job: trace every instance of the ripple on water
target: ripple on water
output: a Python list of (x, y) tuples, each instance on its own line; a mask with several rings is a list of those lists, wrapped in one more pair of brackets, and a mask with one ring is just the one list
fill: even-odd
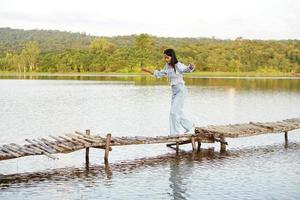
[(143, 158), (130, 161), (117, 162), (112, 164), (108, 167), (97, 165), (90, 166), (89, 170), (82, 168), (64, 168), (41, 172), (10, 175), (1, 178), (1, 190), (0, 197), (5, 197), (5, 199), (14, 199), (14, 195), (22, 193), (22, 199), (46, 199), (50, 197), (54, 199), (62, 198), (67, 192), (70, 199), (88, 199), (101, 197), (138, 199), (150, 197), (154, 199), (168, 199), (172, 198), (179, 199), (215, 199), (221, 197), (225, 199), (297, 199), (300, 194), (300, 175), (299, 171), (300, 167), (300, 143), (290, 143), (287, 149), (281, 144), (268, 146), (257, 148), (234, 149), (222, 154), (215, 152), (213, 148), (209, 149), (204, 149), (200, 152), (182, 152), (177, 155), (172, 153), (150, 158)]

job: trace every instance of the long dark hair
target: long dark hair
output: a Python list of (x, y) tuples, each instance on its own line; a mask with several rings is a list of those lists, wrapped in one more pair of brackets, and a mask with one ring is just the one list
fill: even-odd
[(179, 63), (178, 62), (178, 61), (176, 57), (175, 51), (172, 49), (166, 49), (165, 51), (164, 49), (164, 54), (166, 54), (166, 55), (171, 57), (171, 62), (170, 64), (174, 69), (176, 73), (175, 64)]

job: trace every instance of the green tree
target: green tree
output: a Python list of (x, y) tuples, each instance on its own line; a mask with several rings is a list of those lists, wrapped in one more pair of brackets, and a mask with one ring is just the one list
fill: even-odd
[(153, 58), (152, 56), (155, 50), (155, 45), (153, 39), (147, 34), (141, 34), (136, 36), (135, 37), (134, 51), (135, 59), (138, 61), (139, 65), (138, 67), (149, 65), (151, 61)]
[(40, 50), (36, 42), (31, 41), (27, 43), (26, 44), (24, 48), (21, 53), (20, 58), (20, 59), (25, 61), (25, 66), (24, 71), (26, 71), (26, 67), (28, 67), (30, 72), (34, 70), (35, 70), (37, 62), (37, 58), (40, 52)]
[(115, 50), (116, 48), (114, 44), (110, 42), (103, 38), (97, 38), (93, 40), (92, 40), (90, 44), (90, 48), (92, 51), (92, 53), (96, 53), (97, 54), (105, 52), (105, 53), (112, 54)]

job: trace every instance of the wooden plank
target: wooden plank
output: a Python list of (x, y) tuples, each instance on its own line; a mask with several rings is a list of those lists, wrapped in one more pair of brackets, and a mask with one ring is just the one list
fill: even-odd
[(11, 156), (11, 154), (4, 152), (1, 148), (0, 146), (0, 156), (5, 158)]
[(79, 134), (69, 134), (75, 137), (76, 136), (81, 139), (91, 143), (95, 143), (100, 142), (102, 141), (98, 139), (92, 139), (89, 137), (84, 137)]
[(2, 151), (3, 151), (11, 155), (13, 156), (11, 157), (21, 157), (22, 155), (18, 153), (14, 153), (16, 152), (10, 150), (3, 146), (2, 147)]
[(20, 148), (16, 148), (15, 146), (11, 145), (4, 145), (5, 147), (15, 152), (20, 154), (25, 155), (31, 154), (32, 153), (25, 150), (23, 150)]
[(59, 143), (57, 145), (70, 150), (74, 150), (74, 145), (68, 143), (68, 141), (65, 141), (58, 138), (54, 136), (50, 135), (48, 136), (50, 137), (57, 141)]
[(300, 125), (300, 118), (289, 118), (291, 119), (287, 119), (283, 120), (284, 122), (295, 123)]
[(88, 142), (79, 138), (76, 136), (76, 137), (70, 134), (66, 134), (67, 137), (71, 138), (71, 139), (79, 142), (86, 146), (91, 146), (91, 142)]
[(3, 147), (11, 151), (16, 153), (17, 154), (21, 155), (21, 156), (26, 154), (23, 152), (21, 152), (17, 150), (9, 145), (3, 145)]
[[(16, 158), (10, 154), (7, 153), (1, 150), (0, 153), (0, 160), (4, 160), (14, 158)], [(1, 173), (0, 175), (1, 177)]]
[(0, 148), (0, 156), (4, 156), (3, 157), (7, 154), (4, 152), (3, 152)]
[(49, 146), (50, 146), (55, 149), (57, 150), (55, 151), (62, 152), (65, 150), (61, 147), (60, 147), (56, 144), (55, 143), (55, 142), (50, 141), (44, 138), (39, 138), (39, 140), (40, 140)]
[(84, 137), (85, 138), (89, 139), (93, 141), (97, 140), (106, 141), (106, 139), (98, 135), (97, 136), (97, 137), (91, 135), (87, 135), (83, 133), (76, 131), (75, 130), (75, 134), (77, 134)]
[(14, 147), (21, 149), (21, 151), (26, 152), (29, 154), (35, 154), (35, 152), (29, 149), (24, 146), (21, 146), (17, 144), (13, 143), (9, 144), (12, 146), (16, 146)]
[(26, 148), (30, 149), (36, 153), (34, 154), (38, 154), (39, 155), (43, 153), (44, 151), (41, 149), (36, 147), (35, 145), (30, 144), (26, 146), (28, 147)]
[(25, 139), (25, 141), (26, 141), (38, 148), (39, 149), (43, 151), (41, 152), (46, 152), (50, 154), (54, 153), (54, 152), (50, 150), (47, 148), (46, 148), (39, 144), (34, 142), (29, 139)]
[(37, 146), (31, 145), (27, 147), (30, 148), (37, 152), (40, 152), (36, 154), (38, 154), (38, 155), (42, 154), (50, 158), (56, 160), (54, 159), (59, 159), (57, 157), (53, 156), (45, 151), (41, 150), (42, 149), (35, 147)]
[[(178, 145), (181, 145), (191, 143), (190, 139), (189, 141), (186, 141), (178, 142)], [(170, 147), (177, 144), (177, 142), (173, 142), (173, 143), (166, 144), (167, 147)]]
[(267, 123), (254, 122), (250, 122), (250, 124), (252, 124), (256, 126), (262, 127), (273, 131), (274, 129), (274, 127), (269, 125), (267, 125)]
[(43, 151), (37, 148), (31, 144), (27, 144), (23, 146), (26, 148), (28, 148), (26, 149), (35, 152), (33, 153), (38, 155), (42, 154)]
[(65, 151), (72, 151), (76, 149), (74, 145), (69, 143), (70, 142), (66, 142), (64, 143), (55, 141), (51, 141), (52, 144), (57, 146), (59, 148), (64, 152)]
[(57, 136), (60, 138), (72, 143), (76, 145), (83, 145), (77, 141), (75, 141), (71, 139), (67, 138), (63, 136)]
[(56, 145), (62, 148), (64, 148), (64, 152), (65, 150), (72, 151), (76, 149), (69, 146), (65, 145), (67, 144), (57, 143)]
[(67, 141), (62, 140), (55, 136), (51, 135), (48, 136), (60, 143), (66, 143)]
[(57, 153), (56, 151), (57, 150), (53, 148), (48, 146), (43, 142), (35, 139), (32, 139), (32, 141), (38, 144), (46, 149), (47, 149), (48, 152), (52, 154)]
[(25, 153), (19, 151), (7, 144), (6, 144), (1, 147), (4, 148), (5, 148), (15, 153), (20, 155), (21, 156), (25, 154)]

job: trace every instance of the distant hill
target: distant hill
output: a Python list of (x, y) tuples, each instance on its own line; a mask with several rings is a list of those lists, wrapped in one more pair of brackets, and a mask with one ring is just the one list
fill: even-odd
[[(78, 33), (70, 32), (55, 30), (28, 30), (20, 29), (4, 28), (0, 28), (0, 52), (2, 53), (5, 51), (14, 51), (19, 52), (24, 46), (26, 42), (31, 41), (36, 41), (39, 45), (42, 52), (47, 51), (58, 51), (68, 49), (83, 49), (88, 48), (91, 41), (100, 36), (94, 36), (83, 33)], [(203, 41), (201, 42), (209, 41), (213, 41), (213, 39), (205, 38), (182, 38), (164, 37), (160, 37), (152, 36), (155, 40), (157, 46), (172, 46), (181, 45), (188, 42), (189, 43)], [(118, 47), (125, 46), (132, 46), (134, 43), (136, 35), (125, 36), (102, 37), (113, 43)]]
[(197, 70), (201, 71), (244, 72), (254, 71), (259, 72), (300, 72), (300, 40), (251, 40), (240, 38), (233, 40), (223, 40), (212, 38), (190, 38), (158, 37), (147, 34), (107, 37), (94, 36), (83, 33), (77, 33), (55, 30), (29, 30), (6, 28), (0, 28), (0, 71), (12, 71), (63, 72), (140, 72), (142, 66), (154, 68), (163, 64), (163, 57), (162, 53), (165, 48), (174, 48), (180, 61), (187, 63), (191, 62), (196, 64)]
[(4, 28), (0, 28), (0, 42), (1, 52), (9, 50), (14, 51), (19, 51), (23, 47), (26, 42), (31, 41), (36, 41), (39, 45), (42, 51), (56, 51), (66, 49), (87, 48), (90, 43), (95, 37), (93, 36), (87, 35), (84, 33), (74, 33), (62, 31), (54, 30), (28, 30), (18, 29)]

